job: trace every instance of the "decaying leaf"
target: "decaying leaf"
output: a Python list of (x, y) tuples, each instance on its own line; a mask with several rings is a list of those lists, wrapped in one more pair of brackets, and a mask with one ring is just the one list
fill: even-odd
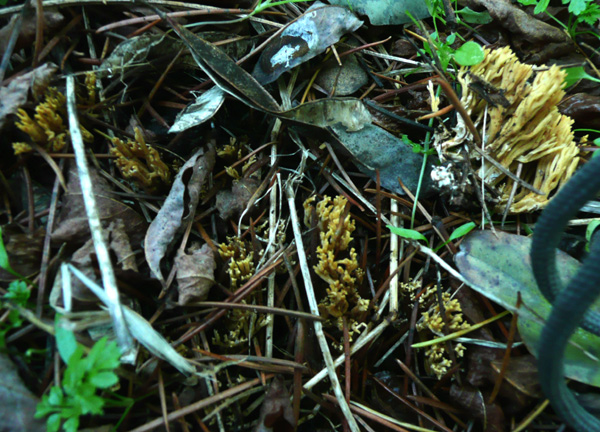
[(193, 216), (198, 202), (202, 185), (206, 177), (211, 171), (215, 161), (215, 149), (211, 146), (208, 150), (200, 149), (183, 165), (176, 177), (169, 193), (159, 212), (151, 224), (146, 233), (144, 246), (146, 259), (154, 276), (160, 280), (164, 281), (160, 267), (160, 262), (170, 248), (177, 239), (180, 231)]
[(506, 431), (506, 422), (504, 413), (498, 402), (488, 403), (489, 394), (485, 394), (478, 390), (465, 385), (461, 386), (453, 383), (450, 389), (450, 396), (454, 402), (470, 413), (474, 417), (478, 419), (482, 422), (483, 426), (482, 430), (489, 432), (501, 432)]
[(11, 361), (7, 354), (0, 353), (0, 402), (0, 418), (2, 419), (0, 427), (0, 431), (5, 432), (16, 431), (39, 432), (46, 431), (45, 421), (41, 419), (33, 419), (39, 399), (26, 388), (19, 376), (17, 369)]
[(367, 84), (368, 80), (368, 75), (359, 63), (355, 54), (351, 54), (342, 60), (342, 66), (340, 66), (335, 58), (331, 58), (325, 62), (315, 82), (322, 87), (326, 91), (328, 95), (335, 96), (348, 96), (358, 91), (363, 86)]
[[(25, 13), (15, 47), (13, 51), (18, 51), (33, 43), (35, 39), (37, 28), (38, 30), (35, 11), (32, 9)], [(64, 19), (64, 15), (57, 10), (49, 10), (44, 7), (43, 18), (43, 24), (46, 34), (51, 34), (63, 24)], [(4, 55), (13, 31), (14, 26), (18, 18), (19, 14), (13, 14), (9, 22), (0, 29), (0, 56)], [(2, 6), (6, 6), (5, 2)]]
[(196, 248), (191, 248), (188, 252), (192, 253), (179, 252), (175, 258), (175, 266), (177, 270), (176, 277), (178, 283), (179, 305), (185, 305), (191, 302), (206, 300), (210, 289), (214, 284), (214, 273), (216, 265), (213, 249), (207, 244), (204, 244), (200, 249)]
[(262, 84), (267, 84), (273, 82), (282, 74), (307, 61), (323, 52), (331, 45), (335, 44), (345, 34), (357, 30), (362, 24), (348, 8), (336, 6), (328, 6), (316, 1), (302, 16), (288, 24), (283, 31), (269, 42), (261, 54), (252, 75)]
[(56, 65), (52, 63), (46, 63), (27, 73), (14, 79), (6, 86), (0, 87), (0, 130), (4, 126), (7, 116), (11, 114), (16, 114), (18, 110), (26, 103), (30, 92), (34, 98), (41, 98), (47, 88), (57, 69)]
[[(531, 238), (500, 232), (495, 235), (490, 231), (476, 231), (468, 235), (461, 245), (461, 250), (455, 257), (455, 262), (461, 273), (467, 280), (471, 288), (514, 313), (519, 313), (518, 326), (519, 333), (531, 353), (535, 355), (545, 320), (550, 313), (551, 307), (539, 290), (531, 269), (529, 252), (531, 247)], [(578, 327), (573, 335), (565, 353), (565, 375), (570, 378), (591, 385), (600, 387), (600, 375), (597, 360), (600, 356), (600, 338)], [(563, 252), (557, 251), (557, 267), (561, 276), (562, 286), (568, 286), (568, 282), (579, 269), (579, 262)], [(600, 298), (590, 308), (596, 312), (600, 311)], [(523, 305), (517, 310), (518, 295)]]
[[(10, 265), (14, 271), (23, 276), (29, 277), (39, 271), (45, 234), (45, 230), (41, 227), (32, 233), (24, 232), (18, 225), (6, 225), (2, 227), (2, 240), (8, 255)], [(1, 268), (0, 270), (0, 280), (5, 281), (14, 280), (15, 276)]]
[(293, 410), (290, 400), (290, 396), (280, 375), (273, 378), (264, 400), (261, 409), (259, 420), (254, 432), (291, 432), (295, 430), (295, 422)]
[(235, 214), (242, 212), (245, 208), (260, 184), (260, 181), (254, 177), (246, 177), (240, 179), (233, 184), (231, 191), (227, 190), (219, 192), (216, 197), (216, 203), (215, 205), (222, 219), (227, 220)]
[[(535, 357), (528, 355), (512, 357), (511, 358), (504, 373), (505, 380), (521, 393), (531, 397), (541, 397), (542, 394), (539, 382), (537, 378), (537, 367)], [(491, 364), (494, 370), (499, 373), (502, 367), (502, 360), (499, 359), (491, 362)]]
[(267, 112), (274, 113), (280, 111), (280, 107), (273, 97), (247, 72), (239, 66), (223, 51), (165, 16), (165, 18), (177, 33), (188, 48), (199, 67), (225, 92), (251, 107)]
[(411, 23), (411, 17), (418, 20), (426, 18), (430, 16), (426, 0), (380, 0), (376, 1), (366, 0), (329, 0), (329, 3), (348, 7), (357, 14), (367, 16), (371, 24), (375, 26), (382, 25), (395, 25)]
[(372, 123), (372, 117), (369, 111), (361, 100), (354, 98), (328, 98), (304, 103), (287, 111), (280, 113), (279, 117), (287, 121), (313, 130), (318, 129), (322, 135), (324, 127), (337, 125), (343, 127), (350, 132), (361, 130), (366, 125)]
[(221, 88), (216, 86), (205, 92), (178, 114), (174, 123), (169, 130), (169, 133), (174, 133), (181, 132), (188, 129), (203, 123), (213, 117), (222, 105), (225, 99), (225, 94)]
[[(116, 258), (115, 269), (138, 271), (134, 254), (122, 219), (116, 219), (103, 231), (109, 250)], [(94, 245), (91, 238), (80, 248), (73, 254), (70, 262), (91, 279), (99, 283), (98, 272), (98, 267)], [(72, 280), (72, 294), (75, 299), (82, 301), (95, 301), (96, 297), (76, 278)]]
[(173, 40), (169, 40), (163, 35), (159, 35), (148, 33), (127, 39), (119, 44), (112, 52), (110, 56), (106, 58), (98, 69), (97, 74), (101, 77), (106, 75), (111, 76), (114, 74), (122, 74), (126, 68), (138, 65), (146, 60), (150, 54), (152, 49), (158, 46), (164, 41), (168, 41), (170, 45), (173, 50)]
[[(401, 139), (375, 125), (369, 124), (357, 132), (347, 132), (345, 128), (338, 125), (331, 128), (335, 133), (339, 146), (348, 151), (359, 169), (375, 181), (377, 177), (377, 171), (379, 171), (381, 186), (400, 195), (406, 195), (398, 180), (400, 179), (408, 189), (414, 193), (418, 185), (423, 163), (423, 155), (413, 152), (412, 148)], [(428, 163), (425, 170), (421, 192), (425, 194), (429, 192), (431, 183), (429, 173), (432, 165)], [(373, 143), (377, 143), (376, 147)]]
[[(81, 244), (88, 240), (90, 236), (89, 225), (82, 195), (77, 166), (73, 163), (69, 165), (68, 182), (68, 191), (63, 198), (63, 206), (59, 215), (59, 221), (51, 236), (53, 242), (63, 242)], [(139, 214), (129, 207), (116, 199), (107, 182), (97, 171), (94, 167), (90, 166), (90, 176), (94, 193), (97, 203), (97, 208), (101, 222), (105, 226), (118, 219), (123, 220), (125, 231), (133, 244), (138, 244), (141, 240), (146, 224)]]
[[(531, 57), (527, 62), (538, 63), (557, 56), (561, 52), (565, 54), (572, 51), (572, 42), (566, 32), (559, 28), (539, 20), (525, 12), (519, 5), (508, 0), (466, 0), (465, 4), (475, 9), (486, 8), (492, 18), (512, 34), (515, 45)], [(537, 51), (527, 49), (527, 44), (536, 46), (541, 49)]]

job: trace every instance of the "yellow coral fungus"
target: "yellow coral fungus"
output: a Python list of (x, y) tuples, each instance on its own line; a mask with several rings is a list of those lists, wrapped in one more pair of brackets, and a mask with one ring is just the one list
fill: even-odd
[(85, 79), (86, 95), (84, 100), (87, 105), (94, 105), (96, 102), (96, 94), (97, 96), (96, 87), (96, 73), (92, 72), (87, 72), (85, 75)]
[[(260, 330), (267, 325), (268, 321), (266, 317), (251, 311), (240, 309), (233, 309), (227, 313), (227, 318), (225, 321), (225, 331), (214, 330), (212, 340), (214, 344), (227, 348), (234, 348), (248, 342), (249, 338), (253, 337)], [(240, 303), (246, 304), (245, 299)]]
[(135, 127), (135, 141), (129, 140), (124, 142), (118, 138), (113, 138), (112, 142), (115, 147), (110, 149), (111, 154), (117, 156), (116, 164), (124, 178), (132, 179), (141, 187), (150, 191), (154, 190), (162, 184), (168, 183), (170, 179), (170, 172), (168, 167), (161, 159), (157, 150), (147, 144), (140, 129)]
[(356, 224), (351, 218), (346, 208), (347, 200), (341, 196), (332, 199), (326, 195), (314, 208), (312, 204), (316, 199), (312, 197), (304, 202), (305, 216), (304, 221), (307, 226), (311, 226), (310, 222), (313, 216), (317, 218), (317, 224), (320, 230), (320, 244), (317, 248), (318, 263), (314, 268), (316, 274), (329, 285), (326, 290), (328, 296), (319, 303), (319, 309), (322, 315), (333, 318), (333, 323), (338, 329), (343, 330), (343, 316), (348, 318), (350, 334), (361, 331), (362, 327), (356, 320), (361, 314), (368, 309), (369, 301), (361, 298), (357, 290), (358, 285), (362, 282), (364, 271), (358, 266), (356, 250), (352, 247), (346, 254), (346, 259), (338, 256), (348, 250)]
[(219, 253), (222, 259), (228, 261), (228, 267), (227, 272), (230, 276), (231, 288), (235, 289), (236, 288), (251, 278), (255, 271), (254, 262), (254, 252), (252, 251), (248, 252), (245, 243), (237, 237), (227, 237), (227, 243), (222, 243), (219, 248)]
[[(450, 293), (446, 292), (442, 293), (442, 302), (445, 315), (445, 320), (442, 316), (439, 303), (435, 298), (437, 288), (432, 285), (427, 288), (419, 297), (419, 305), (421, 309), (427, 308), (422, 315), (422, 319), (417, 325), (417, 331), (428, 331), (437, 336), (444, 334), (444, 329), (447, 333), (454, 332), (471, 326), (463, 319), (460, 303), (455, 299), (451, 299)], [(444, 344), (439, 343), (429, 346), (425, 351), (425, 363), (430, 372), (439, 379), (447, 372), (452, 365)], [(416, 301), (416, 294), (421, 291), (421, 280), (401, 284), (403, 291), (408, 292), (412, 301)], [(456, 357), (462, 357), (465, 351), (465, 347), (459, 343), (454, 345), (454, 349)], [(432, 305), (427, 307), (428, 303)]]
[[(268, 321), (267, 317), (248, 310), (234, 309), (227, 313), (227, 318), (225, 321), (225, 332), (216, 329), (213, 333), (213, 343), (228, 348), (232, 348), (246, 342), (261, 329), (267, 325)], [(235, 289), (251, 278), (255, 271), (254, 260), (254, 251), (248, 251), (246, 243), (238, 237), (227, 237), (227, 243), (222, 243), (219, 247), (219, 253), (222, 259), (227, 262), (228, 267), (227, 272), (230, 277), (230, 285), (231, 289)], [(241, 303), (246, 304), (245, 299)]]
[[(485, 140), (485, 151), (511, 172), (516, 172), (519, 164), (523, 164), (522, 178), (541, 191), (542, 195), (519, 186), (509, 209), (514, 213), (530, 212), (544, 207), (549, 199), (549, 194), (570, 178), (576, 168), (578, 151), (571, 130), (572, 120), (558, 112), (557, 105), (564, 96), (564, 84), (565, 72), (555, 65), (535, 73), (530, 65), (522, 64), (508, 47), (495, 50), (485, 49), (486, 56), (484, 62), (469, 68), (461, 68), (458, 79), (463, 89), (461, 101)], [(496, 187), (502, 193), (497, 209), (502, 210), (507, 204), (514, 182), (490, 164), (486, 164), (485, 169), (479, 173), (488, 184)], [(461, 118), (455, 130), (457, 135), (449, 140), (438, 139), (436, 145), (444, 156), (450, 156), (448, 149), (470, 138), (470, 134)]]
[[(66, 115), (65, 96), (55, 88), (49, 86), (44, 96), (44, 101), (38, 104), (35, 109), (35, 113), (32, 119), (25, 110), (19, 109), (17, 113), (19, 121), (15, 123), (18, 128), (29, 136), (32, 142), (51, 152), (60, 152), (65, 148), (67, 141), (68, 133), (68, 129), (64, 119)], [(23, 142), (13, 143), (13, 149), (16, 155), (33, 151), (32, 148), (28, 143)], [(81, 129), (84, 140), (89, 142), (94, 138), (83, 126)]]

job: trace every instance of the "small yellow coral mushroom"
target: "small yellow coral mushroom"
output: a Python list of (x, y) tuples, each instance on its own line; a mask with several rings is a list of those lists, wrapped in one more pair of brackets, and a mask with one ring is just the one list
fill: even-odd
[[(346, 198), (339, 196), (332, 199), (326, 195), (315, 207), (311, 204), (317, 199), (313, 196), (304, 202), (305, 215), (304, 222), (309, 228), (313, 217), (317, 217), (317, 224), (320, 230), (320, 245), (316, 248), (318, 263), (314, 268), (316, 274), (329, 285), (326, 290), (328, 296), (319, 303), (320, 313), (327, 318), (331, 316), (334, 320), (334, 324), (338, 329), (343, 330), (343, 317), (347, 317), (351, 334), (360, 331), (362, 326), (356, 321), (362, 313), (368, 309), (369, 301), (360, 297), (357, 288), (361, 284), (364, 273), (358, 263), (356, 250), (349, 247), (355, 227), (355, 222), (350, 216), (346, 208), (347, 202)], [(340, 258), (343, 253), (346, 258)]]
[[(576, 168), (578, 151), (571, 128), (573, 120), (559, 113), (557, 105), (565, 95), (563, 88), (566, 74), (557, 65), (534, 72), (532, 66), (521, 63), (508, 46), (495, 50), (485, 49), (485, 60), (478, 65), (461, 69), (457, 77), (463, 89), (461, 101), (485, 141), (485, 151), (511, 172), (515, 173), (519, 164), (523, 164), (521, 178), (541, 191), (544, 195), (539, 195), (528, 189), (519, 186), (510, 206), (511, 213), (530, 212), (544, 207), (549, 199), (549, 194), (570, 178)], [(479, 172), (487, 184), (497, 187), (501, 194), (498, 210), (502, 210), (507, 204), (513, 188), (513, 181), (487, 163), (484, 170)], [(443, 155), (450, 156), (449, 149), (470, 138), (470, 133), (460, 118), (453, 138), (436, 144)], [(481, 92), (481, 82), (486, 87), (496, 89), (504, 98), (504, 104), (491, 104)], [(473, 161), (476, 168), (479, 163), (478, 159)]]
[[(66, 101), (65, 96), (53, 87), (48, 87), (44, 97), (44, 101), (36, 106), (33, 120), (24, 109), (19, 109), (17, 113), (19, 121), (14, 124), (29, 136), (32, 142), (51, 152), (59, 152), (63, 150), (67, 144), (68, 130), (67, 126), (63, 119), (66, 115)], [(23, 142), (12, 143), (15, 155), (31, 152), (33, 150), (30, 144)], [(90, 132), (81, 126), (82, 136), (86, 142), (90, 142), (93, 138)]]
[(124, 178), (132, 179), (142, 188), (152, 191), (162, 184), (167, 184), (170, 179), (170, 171), (168, 167), (161, 159), (157, 150), (147, 144), (140, 129), (136, 127), (134, 130), (135, 141), (129, 140), (125, 142), (116, 137), (112, 138), (112, 142), (115, 147), (110, 149), (110, 153), (118, 158), (115, 162)]
[[(446, 292), (442, 293), (442, 301), (446, 319), (444, 320), (440, 311), (439, 303), (435, 301), (437, 288), (434, 286), (430, 286), (419, 297), (419, 305), (421, 309), (427, 308), (422, 315), (422, 319), (417, 325), (418, 332), (428, 331), (437, 336), (444, 334), (444, 328), (447, 333), (459, 331), (470, 327), (468, 323), (464, 321), (460, 304), (457, 299), (451, 299), (450, 293)], [(429, 371), (439, 379), (443, 377), (453, 365), (446, 350), (446, 346), (442, 343), (437, 343), (428, 347), (425, 351), (425, 363)], [(402, 289), (409, 294), (411, 300), (415, 301), (417, 297), (417, 293), (421, 290), (422, 284), (420, 280), (401, 284)], [(454, 345), (454, 352), (457, 357), (463, 357), (465, 348), (462, 344), (458, 343)], [(446, 323), (449, 325), (445, 329)]]

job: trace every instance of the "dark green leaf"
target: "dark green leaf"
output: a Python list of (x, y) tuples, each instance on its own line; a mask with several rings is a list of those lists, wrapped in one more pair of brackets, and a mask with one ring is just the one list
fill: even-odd
[[(461, 250), (455, 257), (455, 261), (461, 273), (468, 281), (470, 287), (509, 310), (519, 314), (518, 324), (519, 332), (529, 350), (535, 355), (544, 321), (550, 312), (551, 307), (539, 290), (532, 273), (529, 256), (531, 238), (499, 232), (495, 235), (489, 231), (474, 231), (462, 243)], [(596, 358), (589, 356), (597, 355), (600, 338), (580, 328), (573, 335), (565, 353), (565, 376), (595, 386), (600, 386), (600, 372)], [(557, 256), (557, 263), (563, 286), (567, 286), (569, 280), (579, 268), (579, 262), (559, 250)], [(596, 311), (600, 310), (600, 299), (591, 308)], [(516, 309), (517, 301), (520, 295), (522, 303), (520, 308)]]
[(464, 7), (464, 8), (456, 12), (459, 16), (462, 21), (472, 24), (486, 24), (491, 23), (492, 19), (490, 15), (487, 11), (478, 12), (474, 11), (468, 7)]

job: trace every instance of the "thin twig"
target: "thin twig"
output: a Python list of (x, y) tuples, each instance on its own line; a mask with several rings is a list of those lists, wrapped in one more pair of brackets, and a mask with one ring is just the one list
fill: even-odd
[(86, 157), (84, 144), (78, 119), (75, 95), (75, 83), (73, 75), (66, 78), (67, 84), (66, 99), (69, 123), (69, 130), (76, 160), (85, 208), (104, 287), (109, 304), (109, 311), (113, 321), (114, 329), (122, 355), (122, 361), (135, 363), (135, 352), (133, 344), (133, 340), (125, 322), (122, 309), (114, 271), (104, 236)]

